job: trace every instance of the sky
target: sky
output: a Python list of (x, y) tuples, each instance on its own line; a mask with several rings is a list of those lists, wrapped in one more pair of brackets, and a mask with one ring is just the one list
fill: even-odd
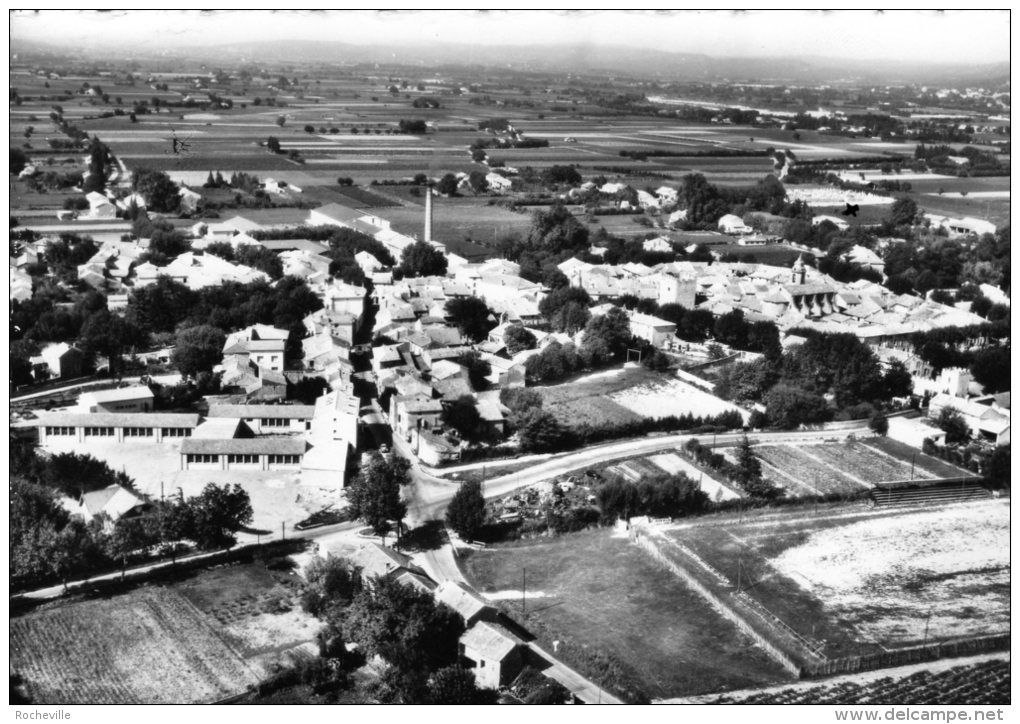
[(196, 11), (116, 10), (108, 12), (55, 10), (36, 13), (12, 11), (10, 26), (11, 38), (57, 42), (100, 37), (118, 37), (126, 45), (199, 45), (256, 40), (334, 40), (355, 44), (441, 41), (477, 44), (543, 44), (587, 42), (597, 44), (632, 46), (721, 57), (734, 56), (866, 58), (946, 63), (990, 63), (1010, 60), (1009, 11), (922, 11), (918, 10), (864, 11), (672, 11), (532, 10), (512, 11), (436, 10), (352, 11), (280, 11), (238, 10), (203, 13)]

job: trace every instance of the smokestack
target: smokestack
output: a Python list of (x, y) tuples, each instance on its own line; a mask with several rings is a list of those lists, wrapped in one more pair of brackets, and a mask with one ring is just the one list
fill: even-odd
[(427, 243), (432, 242), (433, 205), (432, 194), (432, 187), (427, 185), (426, 190), (425, 212), (424, 235), (424, 241)]

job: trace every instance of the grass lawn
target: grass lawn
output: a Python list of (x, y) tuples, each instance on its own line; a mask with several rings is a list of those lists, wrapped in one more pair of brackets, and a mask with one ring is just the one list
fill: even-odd
[[(514, 601), (518, 618), (525, 627), (547, 632), (542, 638), (554, 635), (563, 645), (586, 646), (617, 658), (630, 680), (636, 680), (651, 699), (763, 685), (788, 679), (789, 675), (690, 590), (652, 561), (643, 551), (607, 528), (547, 539), (531, 540), (474, 552), (464, 561), (465, 576), (485, 594)], [(519, 618), (522, 569), (527, 568), (528, 618)], [(551, 649), (551, 641), (541, 641)]]
[(669, 379), (660, 374), (649, 371), (642, 367), (633, 365), (580, 376), (563, 383), (533, 388), (542, 395), (543, 407), (555, 415), (565, 425), (592, 424), (599, 422), (623, 422), (640, 419), (640, 415), (609, 399), (611, 395), (644, 384), (652, 384)]

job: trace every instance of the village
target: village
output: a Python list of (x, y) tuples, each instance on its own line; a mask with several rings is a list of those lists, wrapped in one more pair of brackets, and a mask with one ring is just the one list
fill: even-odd
[[(986, 189), (1008, 179), (1008, 108), (972, 112), (966, 99), (1000, 99), (995, 93), (934, 96), (911, 85), (897, 91), (917, 103), (961, 104), (947, 114), (839, 110), (789, 112), (704, 102), (697, 117), (650, 91), (637, 103), (565, 87), (534, 105), (541, 85), (512, 75), (513, 87), (485, 77), (420, 78), (403, 66), (338, 71), (315, 64), (236, 64), (162, 72), (159, 64), (86, 63), (30, 51), (12, 58), (10, 289), (11, 321), (12, 691), (32, 703), (586, 703), (834, 701), (835, 690), (878, 704), (927, 661), (921, 692), (962, 691), (969, 703), (999, 703), (1008, 687), (1009, 561), (1010, 310), (1008, 197)], [(88, 678), (90, 642), (115, 621), (124, 625), (107, 657), (118, 673)], [(164, 689), (136, 663), (178, 647), (199, 657), (167, 659), (180, 683)], [(60, 663), (34, 642), (88, 620)], [(901, 576), (878, 604), (867, 597), (884, 569), (873, 551), (884, 550)], [(925, 156), (931, 125), (968, 138)], [(838, 540), (843, 579), (823, 575)], [(889, 530), (934, 531), (930, 547)], [(583, 121), (562, 109), (572, 95), (585, 98)], [(921, 631), (910, 616), (923, 600), (931, 609)], [(711, 144), (688, 157), (674, 150), (694, 139)], [(946, 163), (989, 173), (948, 176)]]

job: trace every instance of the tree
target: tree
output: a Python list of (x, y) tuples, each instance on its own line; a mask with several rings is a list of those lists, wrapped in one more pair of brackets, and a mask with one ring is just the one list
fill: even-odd
[(17, 175), (21, 173), (29, 162), (29, 158), (25, 152), (18, 148), (10, 147), (10, 165), (9, 170), (10, 174)]
[(464, 438), (473, 441), (477, 440), (481, 435), (482, 429), (482, 421), (474, 399), (471, 395), (463, 395), (452, 402), (443, 406), (442, 419), (443, 423), (456, 430)]
[(369, 656), (378, 655), (388, 662), (397, 672), (425, 677), (428, 673), (457, 663), (459, 639), (465, 629), (461, 616), (442, 604), (437, 604), (432, 595), (388, 578), (377, 578), (369, 588), (358, 593), (343, 615), (343, 631)]
[(475, 170), (470, 172), (468, 179), (470, 187), (475, 194), (479, 194), (488, 190), (489, 185), (486, 172)]
[(812, 424), (826, 421), (831, 415), (825, 400), (822, 396), (788, 384), (781, 383), (772, 387), (763, 397), (769, 421), (775, 426), (784, 429), (792, 429), (804, 424)]
[(235, 533), (253, 520), (253, 513), (249, 495), (239, 484), (219, 486), (209, 482), (199, 496), (188, 501), (191, 514), (191, 528), (189, 535), (201, 549), (212, 549), (232, 546), (236, 541)]
[(82, 189), (84, 193), (95, 192), (104, 193), (107, 179), (106, 170), (110, 160), (109, 150), (97, 137), (93, 138), (90, 144), (89, 153), (88, 173), (85, 178)]
[(145, 333), (173, 332), (177, 325), (187, 317), (197, 304), (200, 295), (186, 286), (165, 276), (159, 276), (154, 284), (135, 289), (130, 297), (126, 318)]
[(913, 388), (913, 381), (910, 373), (903, 362), (899, 360), (893, 360), (889, 365), (883, 375), (882, 384), (885, 399), (889, 399), (895, 397), (905, 397), (911, 395)]
[(281, 115), (277, 117), (275, 121), (276, 125), (282, 128), (285, 124), (287, 119), (285, 115)]
[(889, 426), (888, 420), (885, 415), (880, 412), (876, 412), (869, 420), (869, 429), (879, 435), (884, 436), (887, 434)]
[(266, 145), (267, 149), (272, 153), (276, 154), (280, 154), (282, 151), (280, 142), (278, 138), (274, 136), (270, 136), (267, 138)]
[(474, 673), (460, 666), (455, 665), (442, 668), (432, 674), (429, 678), (427, 684), (427, 699), (429, 704), (464, 705), (495, 704), (497, 697), (497, 691), (486, 689), (481, 689), (477, 685)]
[(209, 325), (199, 325), (180, 330), (176, 336), (176, 345), (171, 356), (171, 360), (175, 367), (186, 377), (193, 377), (203, 371), (211, 371), (213, 367), (221, 361), (226, 337), (220, 329)]
[(982, 387), (985, 393), (995, 393), (1009, 390), (1011, 381), (1010, 348), (997, 346), (982, 350), (975, 354), (970, 370), (974, 378)]
[(468, 480), (463, 482), (450, 503), (445, 516), (447, 525), (451, 528), (463, 539), (472, 541), (485, 523), (485, 503), (481, 482)]
[(456, 176), (451, 173), (446, 173), (435, 186), (436, 192), (444, 196), (456, 196), (459, 182)]
[(1011, 458), (1010, 449), (1011, 445), (1004, 445), (996, 446), (987, 460), (982, 471), (986, 480), (990, 483), (993, 488), (1009, 487), (1011, 478), (1010, 459)]
[(762, 474), (760, 461), (754, 453), (749, 440), (745, 432), (741, 441), (738, 445), (736, 455), (736, 472), (735, 479), (742, 487), (753, 480), (760, 478)]
[(149, 210), (161, 213), (175, 213), (180, 207), (180, 201), (179, 188), (166, 173), (145, 168), (139, 168), (134, 171), (132, 178), (132, 188), (145, 199)]
[(629, 318), (623, 310), (617, 307), (613, 307), (604, 315), (591, 318), (585, 327), (581, 352), (590, 366), (598, 366), (619, 358), (625, 353), (632, 340)]
[(306, 586), (302, 596), (302, 608), (311, 615), (319, 616), (332, 607), (337, 606), (343, 607), (348, 605), (362, 588), (360, 573), (353, 563), (347, 559), (330, 554), (327, 558), (315, 557), (304, 570)]
[(952, 407), (946, 406), (940, 412), (936, 420), (936, 425), (941, 429), (946, 432), (946, 444), (966, 443), (970, 438), (970, 428), (965, 418), (959, 411)]
[(534, 334), (522, 325), (514, 325), (507, 328), (504, 334), (504, 339), (509, 355), (515, 355), (521, 351), (533, 349), (537, 346), (537, 340)]
[(891, 206), (887, 219), (893, 226), (908, 226), (913, 224), (918, 216), (918, 207), (916, 202), (912, 199), (905, 197), (897, 199)]
[(521, 449), (527, 452), (552, 452), (562, 450), (569, 446), (571, 439), (568, 431), (561, 424), (553, 414), (542, 410), (532, 410), (522, 417), (519, 428)]
[(446, 302), (445, 309), (448, 321), (458, 328), (461, 333), (476, 343), (483, 341), (487, 336), (489, 331), (494, 325), (490, 320), (491, 312), (483, 300), (476, 297), (453, 297)]
[(454, 361), (459, 364), (467, 368), (468, 372), (469, 381), (473, 389), (478, 390), (484, 390), (488, 385), (488, 378), (491, 373), (491, 366), (489, 362), (481, 357), (481, 354), (476, 350), (468, 350), (457, 357)]
[(399, 529), (400, 523), (406, 515), (407, 507), (400, 497), (400, 489), (411, 482), (409, 471), (411, 465), (406, 459), (393, 455), (388, 460), (376, 451), (371, 457), (348, 490), (348, 498), (351, 514), (373, 528), (374, 532), (384, 538), (391, 529), (390, 521), (396, 521)]
[(83, 323), (79, 339), (83, 351), (91, 355), (101, 354), (107, 357), (111, 376), (122, 371), (121, 356), (126, 349), (146, 344), (145, 335), (133, 324), (103, 308), (89, 316)]
[(152, 534), (142, 519), (135, 517), (125, 517), (117, 521), (112, 533), (106, 541), (108, 554), (112, 558), (121, 562), (122, 572), (122, 578), (125, 573), (128, 558), (133, 554), (148, 547), (154, 543)]
[(400, 269), (405, 277), (426, 276), (441, 276), (446, 274), (447, 268), (447, 260), (442, 252), (424, 241), (418, 241), (403, 250)]

